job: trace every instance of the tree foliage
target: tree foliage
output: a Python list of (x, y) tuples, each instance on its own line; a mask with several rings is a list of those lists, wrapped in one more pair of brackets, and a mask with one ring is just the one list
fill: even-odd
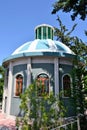
[(71, 15), (72, 20), (76, 20), (74, 19), (78, 16), (80, 16), (80, 19), (85, 20), (85, 19), (87, 16), (87, 0), (58, 0), (58, 2), (57, 0), (53, 6), (53, 9), (52, 14), (54, 14), (59, 11), (61, 10), (66, 13), (69, 12), (73, 13)]
[(74, 30), (77, 25), (78, 24), (74, 24), (72, 28), (70, 29), (72, 30), (67, 29), (65, 25), (64, 26), (59, 16), (57, 16), (57, 20), (59, 24), (59, 28), (55, 27), (54, 28), (55, 30), (54, 35), (58, 38), (56, 39), (60, 41), (69, 47), (71, 47), (71, 45), (73, 42), (74, 37), (72, 36), (70, 36)]
[(63, 104), (59, 99), (57, 95), (56, 97), (51, 93), (48, 95), (44, 93), (40, 98), (38, 95), (38, 89), (36, 83), (34, 83), (32, 84), (25, 90), (24, 94), (21, 95), (21, 103), (20, 107), (22, 114), (22, 119), (21, 117), (20, 122), (22, 122), (22, 129), (24, 130), (26, 126), (27, 127), (29, 128), (27, 129), (36, 130), (40, 130), (40, 128), (46, 129), (48, 127), (54, 124), (56, 124), (57, 126), (58, 119), (62, 118), (63, 117), (64, 117), (65, 110), (66, 111), (64, 106), (63, 105)]
[(87, 93), (84, 97), (84, 93), (86, 93), (87, 92), (87, 82), (86, 69), (85, 69), (87, 65), (87, 47), (86, 45), (82, 40), (75, 36), (71, 36), (71, 34), (74, 30), (76, 26), (76, 24), (74, 25), (70, 31), (67, 29), (65, 25), (64, 26), (60, 18), (58, 17), (59, 28), (56, 28), (55, 26), (55, 31), (54, 33), (57, 38), (57, 40), (59, 40), (69, 47), (75, 54), (75, 59), (73, 61), (74, 67), (72, 71), (72, 73), (74, 80), (73, 79), (74, 94), (75, 100), (74, 100), (76, 104), (77, 112), (77, 113), (81, 113), (84, 114), (84, 110), (86, 105), (84, 104), (86, 104), (85, 99), (85, 97), (86, 95), (87, 97)]

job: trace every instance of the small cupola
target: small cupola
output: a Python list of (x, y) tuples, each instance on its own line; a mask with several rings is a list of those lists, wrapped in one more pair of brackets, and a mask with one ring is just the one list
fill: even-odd
[(43, 25), (38, 25), (35, 29), (35, 38), (38, 39), (52, 39), (53, 41), (53, 34), (54, 36), (53, 32), (54, 34), (54, 28), (52, 26), (45, 24), (41, 24)]

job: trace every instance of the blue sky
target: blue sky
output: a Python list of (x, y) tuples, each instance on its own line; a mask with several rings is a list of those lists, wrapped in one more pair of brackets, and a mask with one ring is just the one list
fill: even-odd
[[(24, 43), (28, 41), (34, 40), (35, 38), (34, 28), (38, 25), (43, 23), (52, 25), (53, 26), (58, 27), (57, 16), (59, 14), (52, 15), (51, 12), (53, 8), (52, 6), (56, 0), (0, 0), (0, 66), (2, 63), (4, 58), (8, 57), (14, 50)], [(77, 21), (72, 22), (68, 14), (62, 13), (60, 11), (59, 15), (63, 23), (64, 24), (68, 27), (67, 28), (71, 29), (71, 28), (74, 23), (78, 23), (78, 25), (72, 35), (77, 36), (86, 42), (87, 41), (87, 37), (84, 35), (84, 31), (87, 27), (87, 23), (77, 19), (75, 20)]]

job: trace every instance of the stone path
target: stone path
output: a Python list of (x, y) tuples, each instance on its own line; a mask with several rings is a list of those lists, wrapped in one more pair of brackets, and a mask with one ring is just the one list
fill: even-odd
[[(2, 113), (1, 109), (0, 111), (0, 130), (12, 130), (16, 130), (15, 125), (15, 119), (9, 118), (11, 117), (6, 117), (6, 115)], [(6, 127), (2, 129), (1, 129), (2, 127)], [(6, 129), (7, 128), (9, 129)]]

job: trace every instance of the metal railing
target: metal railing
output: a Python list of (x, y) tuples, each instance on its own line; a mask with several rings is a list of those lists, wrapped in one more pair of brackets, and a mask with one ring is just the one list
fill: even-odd
[(78, 121), (76, 119), (75, 121), (71, 121), (71, 122), (57, 127), (55, 128), (49, 129), (52, 130), (78, 130)]
[[(47, 127), (46, 130), (80, 130), (80, 125), (79, 118), (77, 117), (73, 118), (72, 117), (65, 119), (64, 123), (61, 125), (56, 126), (58, 125), (56, 125)], [(44, 128), (40, 129), (42, 130), (46, 129)]]
[[(71, 118), (66, 118), (63, 123), (62, 125), (57, 125), (57, 124), (47, 127), (40, 128), (40, 130), (80, 130), (80, 122), (78, 117), (73, 117), (75, 118), (69, 117)], [(21, 124), (18, 129), (19, 130), (21, 130), (21, 126), (22, 128)]]

